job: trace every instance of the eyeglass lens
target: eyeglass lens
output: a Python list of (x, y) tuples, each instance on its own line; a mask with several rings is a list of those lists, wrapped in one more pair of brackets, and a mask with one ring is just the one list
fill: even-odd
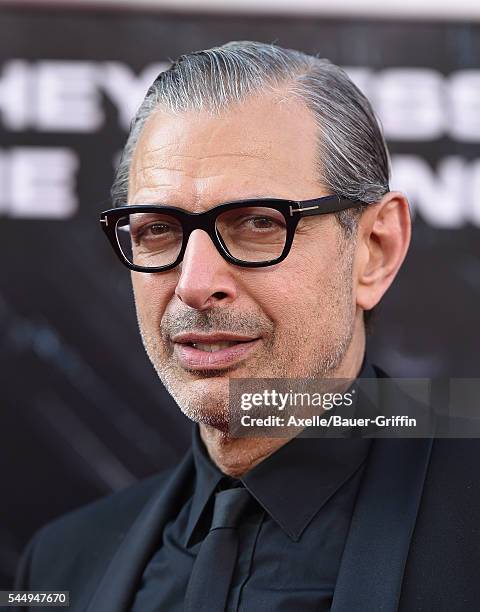
[[(270, 207), (257, 206), (237, 208), (225, 211), (217, 217), (215, 227), (217, 237), (231, 256), (243, 262), (267, 262), (280, 257), (285, 247), (287, 232), (285, 218), (281, 212)], [(144, 212), (146, 213), (130, 213), (120, 218), (116, 225), (117, 240), (123, 254), (130, 263), (143, 267), (152, 268), (167, 266), (173, 263), (177, 258), (181, 249), (183, 238), (183, 228), (180, 220), (169, 214)]]

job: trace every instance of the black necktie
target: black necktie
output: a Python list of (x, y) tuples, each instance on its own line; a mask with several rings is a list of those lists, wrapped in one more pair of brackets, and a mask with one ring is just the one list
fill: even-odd
[(201, 546), (193, 566), (185, 597), (185, 612), (224, 612), (237, 557), (238, 543), (237, 525), (251, 497), (250, 493), (243, 486), (220, 491), (216, 493), (211, 527)]

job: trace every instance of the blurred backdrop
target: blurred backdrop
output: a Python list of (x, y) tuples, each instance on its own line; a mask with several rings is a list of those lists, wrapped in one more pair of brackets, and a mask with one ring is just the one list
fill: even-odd
[(391, 149), (393, 166), (392, 187), (405, 191), (410, 199), (415, 221), (412, 247), (401, 273), (381, 305), (369, 340), (372, 359), (394, 376), (479, 376), (480, 242), (480, 15), (460, 1), (457, 9), (403, 13), (400, 3), (394, 2), (394, 16), (373, 10), (371, 1), (365, 13), (336, 12), (329, 3), (299, 1), (293, 6), (260, 1), (229, 4), (230, 13), (221, 13), (217, 2), (175, 4), (122, 2), (84, 3), (0, 2), (0, 431), (1, 496), (0, 513), (0, 589), (9, 585), (21, 549), (36, 528), (60, 514), (177, 462), (189, 442), (190, 426), (163, 389), (145, 355), (137, 331), (128, 271), (119, 264), (99, 228), (98, 213), (110, 205), (108, 197), (113, 168), (134, 112), (155, 75), (180, 54), (241, 38), (275, 43), (329, 58), (346, 69), (375, 105)]

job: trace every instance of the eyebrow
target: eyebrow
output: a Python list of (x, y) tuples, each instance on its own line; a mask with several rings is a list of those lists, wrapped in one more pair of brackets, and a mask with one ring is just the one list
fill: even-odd
[[(283, 196), (267, 195), (261, 195), (255, 194), (253, 195), (245, 196), (232, 199), (225, 199), (210, 206), (206, 210), (227, 203), (239, 202), (251, 200), (255, 200), (276, 199), (292, 200), (292, 198), (287, 198)], [(127, 205), (135, 206), (136, 205), (165, 206), (169, 206), (179, 208), (184, 208), (184, 206), (168, 202), (156, 200), (151, 202), (139, 202), (135, 204), (127, 203)], [(196, 204), (199, 202), (197, 200)]]

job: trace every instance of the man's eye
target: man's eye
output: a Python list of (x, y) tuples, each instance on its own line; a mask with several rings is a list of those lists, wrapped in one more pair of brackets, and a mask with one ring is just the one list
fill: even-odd
[(247, 229), (260, 230), (278, 229), (283, 226), (280, 220), (264, 216), (256, 216), (243, 219), (241, 223), (241, 226)]
[(148, 227), (147, 230), (148, 233), (156, 235), (160, 235), (169, 232), (172, 228), (169, 226), (165, 224), (155, 224)]
[(134, 237), (138, 240), (147, 239), (153, 237), (165, 235), (173, 232), (173, 228), (169, 225), (164, 223), (157, 223), (153, 224), (147, 225), (137, 228), (133, 233)]
[(257, 228), (268, 228), (273, 227), (274, 223), (271, 219), (264, 217), (256, 217), (251, 220), (253, 225)]

